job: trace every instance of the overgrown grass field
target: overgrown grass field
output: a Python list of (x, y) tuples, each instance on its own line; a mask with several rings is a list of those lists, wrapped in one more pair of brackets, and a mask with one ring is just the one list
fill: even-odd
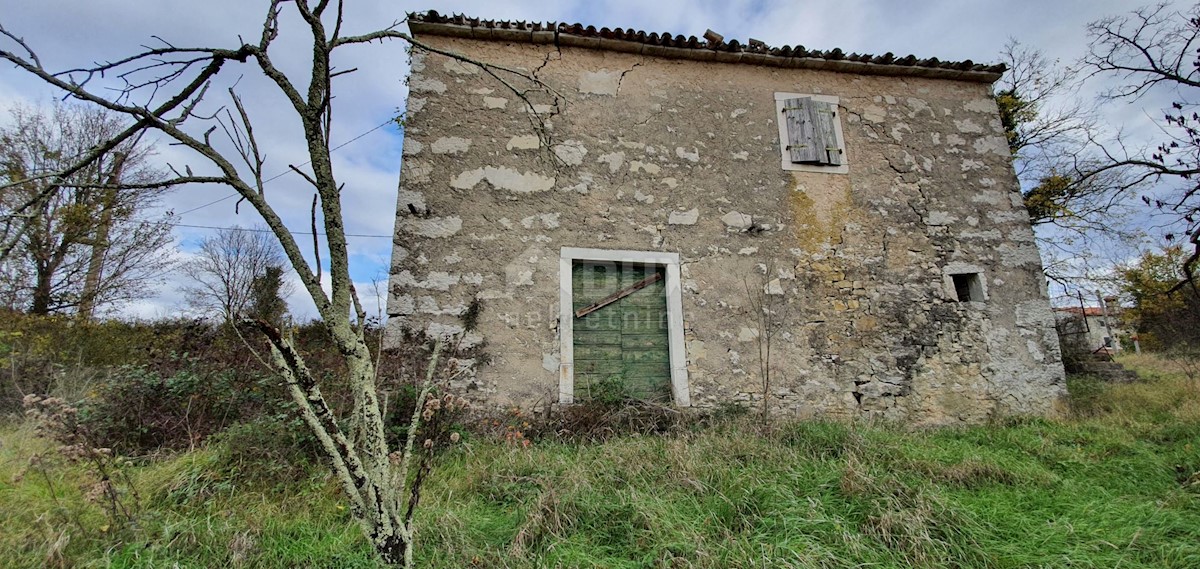
[[(781, 423), (764, 436), (749, 417), (733, 418), (663, 436), (627, 436), (583, 444), (539, 440), (527, 445), (474, 436), (439, 457), (417, 516), (420, 565), (441, 568), (484, 567), (829, 567), (1007, 568), (1011, 567), (1200, 568), (1200, 383), (1149, 355), (1125, 361), (1147, 379), (1131, 385), (1103, 385), (1084, 378), (1072, 379), (1071, 417), (1054, 420), (1029, 419), (972, 428), (913, 431), (895, 427), (814, 422)], [(375, 567), (374, 556), (319, 465), (292, 465), (244, 451), (221, 437), (196, 450), (140, 461), (128, 468), (141, 507), (133, 524), (113, 525), (82, 466), (56, 459), (52, 443), (38, 437), (27, 423), (13, 422), (0, 429), (0, 565), (7, 567)]]

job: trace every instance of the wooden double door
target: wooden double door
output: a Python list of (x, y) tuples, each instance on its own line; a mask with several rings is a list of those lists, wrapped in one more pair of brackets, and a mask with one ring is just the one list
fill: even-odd
[(670, 401), (671, 389), (665, 271), (664, 266), (614, 262), (576, 261), (572, 267), (573, 329), (575, 397), (583, 401), (605, 397), (618, 397), (663, 402)]

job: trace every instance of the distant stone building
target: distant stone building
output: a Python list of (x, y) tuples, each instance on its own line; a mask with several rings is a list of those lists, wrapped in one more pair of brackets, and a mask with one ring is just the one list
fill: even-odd
[[(1051, 413), (1064, 392), (1063, 368), (1039, 257), (990, 89), (1003, 67), (765, 46), (589, 27), (481, 21), (429, 13), (408, 19), (415, 38), (432, 48), (535, 75), (544, 87), (494, 66), (485, 69), (418, 48), (413, 53), (389, 302), (389, 337), (394, 343), (403, 331), (456, 336), (479, 352), (455, 386), (496, 404), (570, 403), (613, 393), (697, 407), (768, 402), (778, 412), (804, 417), (877, 417), (925, 424), (976, 423), (998, 415)], [(763, 373), (772, 377), (764, 395)]]
[(1120, 336), (1130, 337), (1135, 335), (1124, 329), (1120, 316), (1120, 306), (1112, 299), (1105, 298), (1105, 306), (1075, 306), (1054, 308), (1059, 333), (1064, 342), (1070, 343), (1077, 351), (1115, 353), (1122, 350)]

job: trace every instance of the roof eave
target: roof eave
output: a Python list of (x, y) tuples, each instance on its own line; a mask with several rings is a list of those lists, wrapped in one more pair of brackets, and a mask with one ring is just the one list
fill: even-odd
[(513, 29), (495, 29), (487, 27), (449, 23), (436, 23), (410, 18), (408, 24), (413, 36), (428, 35), (491, 41), (515, 42), (535, 44), (553, 43), (555, 36), (560, 45), (629, 53), (674, 59), (724, 62), (798, 69), (818, 69), (846, 73), (903, 77), (920, 77), (992, 84), (1002, 77), (1002, 72), (976, 69), (967, 61), (964, 69), (952, 67), (933, 67), (892, 63), (877, 63), (851, 60), (771, 55), (764, 53), (664, 46), (626, 40), (584, 36), (541, 28)]

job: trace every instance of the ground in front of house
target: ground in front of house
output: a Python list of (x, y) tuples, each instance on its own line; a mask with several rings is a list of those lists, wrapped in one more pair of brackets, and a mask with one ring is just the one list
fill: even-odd
[[(1125, 359), (1146, 381), (1110, 386), (1079, 377), (1072, 380), (1072, 417), (1059, 420), (1021, 420), (993, 426), (911, 432), (889, 427), (822, 423), (778, 423), (764, 436), (751, 414), (685, 427), (668, 436), (624, 436), (579, 445), (546, 438), (524, 445), (522, 437), (471, 437), (439, 458), (418, 517), (420, 566), (450, 568), (473, 567), (1200, 567), (1200, 382), (1159, 358)], [(287, 466), (256, 458), (221, 438), (192, 452), (141, 460), (129, 469), (140, 503), (136, 526), (115, 527), (87, 483), (82, 467), (52, 460), (53, 447), (23, 422), (10, 422), (0, 430), (0, 556), (7, 567), (80, 566), (153, 567), (375, 567), (373, 555), (319, 464)]]

